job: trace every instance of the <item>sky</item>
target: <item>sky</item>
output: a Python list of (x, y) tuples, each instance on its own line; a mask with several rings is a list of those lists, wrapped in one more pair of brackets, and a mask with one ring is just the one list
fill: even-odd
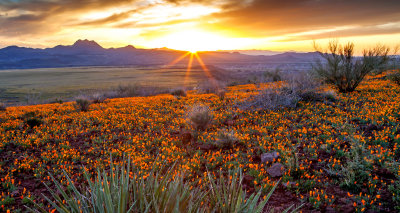
[(104, 47), (118, 47), (130, 45), (140, 48), (157, 48), (164, 47), (183, 50), (223, 50), (246, 49), (261, 49), (279, 51), (312, 51), (314, 41), (323, 45), (330, 40), (338, 39), (342, 42), (353, 41), (358, 48), (369, 48), (377, 43), (392, 46), (400, 43), (400, 0), (394, 0), (208, 0), (0, 0), (0, 48), (11, 45), (41, 48), (54, 46), (60, 44), (69, 45), (80, 39), (94, 40)]

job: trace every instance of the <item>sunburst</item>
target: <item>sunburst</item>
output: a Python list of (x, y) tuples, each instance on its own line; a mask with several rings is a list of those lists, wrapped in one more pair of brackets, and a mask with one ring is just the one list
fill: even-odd
[(187, 57), (189, 57), (189, 58), (185, 75), (184, 80), (184, 87), (187, 87), (190, 79), (190, 74), (192, 69), (194, 58), (200, 65), (200, 66), (204, 72), (209, 81), (216, 86), (216, 81), (212, 75), (204, 62), (200, 56), (198, 52), (193, 50), (194, 51), (189, 51), (177, 58), (170, 63), (166, 66), (167, 68), (172, 66), (178, 63)]

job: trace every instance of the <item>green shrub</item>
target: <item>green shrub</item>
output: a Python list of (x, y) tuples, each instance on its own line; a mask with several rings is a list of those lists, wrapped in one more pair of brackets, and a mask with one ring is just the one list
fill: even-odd
[(395, 204), (394, 209), (400, 211), (400, 179), (397, 179), (395, 182), (388, 186), (389, 191), (392, 195), (392, 200)]
[(188, 114), (188, 119), (190, 124), (195, 130), (199, 130), (202, 131), (206, 130), (213, 120), (213, 116), (212, 112), (208, 106), (200, 105), (194, 105), (190, 110)]
[(43, 122), (40, 118), (34, 117), (32, 118), (28, 118), (26, 121), (26, 122), (30, 128), (32, 128), (36, 126), (41, 126), (39, 125), (43, 124)]
[(82, 98), (81, 99), (77, 99), (74, 105), (76, 110), (85, 112), (88, 111), (91, 104), (89, 100)]
[(29, 111), (31, 112), (27, 112), (23, 115), (20, 118), (24, 120), (24, 121), (30, 128), (34, 128), (35, 126), (39, 126), (44, 123), (42, 119), (38, 116), (36, 111)]
[(354, 43), (349, 43), (343, 46), (336, 41), (331, 41), (329, 44), (328, 51), (322, 51), (315, 43), (314, 47), (320, 54), (326, 63), (317, 62), (313, 65), (313, 69), (318, 76), (326, 83), (334, 86), (341, 93), (353, 92), (362, 81), (364, 77), (372, 72), (380, 72), (386, 69), (390, 59), (388, 55), (390, 49), (388, 47), (377, 45), (375, 48), (363, 51), (363, 55), (360, 59), (354, 56)]

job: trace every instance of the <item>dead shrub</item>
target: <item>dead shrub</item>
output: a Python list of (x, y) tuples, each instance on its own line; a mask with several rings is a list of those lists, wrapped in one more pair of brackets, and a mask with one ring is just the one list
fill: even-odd
[(343, 93), (353, 92), (363, 80), (365, 76), (373, 72), (375, 73), (379, 73), (385, 70), (390, 60), (388, 55), (390, 48), (382, 45), (378, 45), (374, 48), (363, 51), (363, 56), (360, 58), (354, 56), (354, 44), (349, 42), (347, 45), (341, 45), (336, 41), (330, 41), (328, 47), (327, 51), (320, 50), (322, 49), (315, 44), (314, 43), (314, 48), (319, 52), (321, 56), (325, 61), (325, 63), (318, 61), (313, 66), (314, 71), (324, 82), (333, 86), (340, 92)]
[(172, 91), (171, 94), (172, 95), (178, 97), (186, 97), (186, 95), (187, 95), (185, 90), (183, 89), (176, 89)]
[(106, 96), (104, 94), (100, 93), (96, 93), (92, 94), (90, 98), (92, 101), (92, 102), (97, 104), (98, 103), (102, 103), (106, 100)]
[(197, 88), (199, 93), (209, 94), (211, 93), (216, 94), (220, 91), (224, 89), (226, 87), (224, 83), (220, 81), (212, 80), (207, 80), (209, 81), (205, 81), (199, 84), (198, 88)]
[(84, 98), (80, 98), (78, 99), (77, 99), (74, 105), (75, 109), (78, 111), (86, 112), (88, 111), (91, 104), (91, 103), (88, 99)]
[(0, 102), (0, 111), (6, 111), (7, 107), (5, 104)]

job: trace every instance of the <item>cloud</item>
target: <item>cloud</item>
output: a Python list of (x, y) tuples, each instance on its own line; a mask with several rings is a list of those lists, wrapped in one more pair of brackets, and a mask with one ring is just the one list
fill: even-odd
[[(160, 30), (160, 35), (167, 33), (168, 27), (177, 26), (187, 23), (191, 26), (195, 25), (203, 29), (226, 33), (233, 36), (251, 38), (262, 38), (284, 36), (280, 41), (305, 40), (336, 36), (371, 35), (384, 34), (392, 34), (400, 32), (398, 24), (390, 27), (379, 27), (388, 23), (400, 23), (400, 0), (351, 0), (285, 0), (281, 1), (273, 0), (111, 0), (0, 0), (0, 33), (2, 37), (12, 38), (16, 37), (25, 38), (32, 35), (39, 36), (50, 36), (61, 32), (95, 28), (134, 28), (142, 31), (141, 36), (148, 36), (149, 32), (158, 34), (156, 30)], [(162, 13), (168, 13), (162, 10), (153, 10), (158, 5), (167, 5), (179, 11), (184, 11), (185, 6), (201, 5), (220, 9), (192, 17), (180, 16), (175, 13), (169, 16)], [(105, 14), (88, 18), (81, 18), (95, 12)], [(319, 33), (303, 34), (311, 31), (316, 31)], [(337, 29), (329, 32), (325, 29)], [(152, 10), (151, 16), (147, 13)]]
[(226, 10), (212, 16), (220, 20), (217, 26), (208, 26), (218, 28), (221, 26), (227, 26), (234, 32), (242, 32), (243, 36), (258, 37), (275, 36), (279, 35), (340, 26), (353, 25), (373, 25), (384, 24), (388, 22), (393, 22), (400, 21), (400, 1), (396, 0), (387, 0), (383, 1), (369, 0), (354, 0), (350, 1), (346, 0), (287, 0), (283, 1), (269, 0), (255, 0), (246, 6), (230, 10)]
[(287, 38), (274, 40), (274, 41), (279, 42), (303, 41), (306, 40), (313, 40), (329, 38), (338, 38), (349, 37), (360, 36), (379, 35), (396, 34), (400, 34), (400, 23), (392, 23), (387, 25), (391, 27), (385, 27), (385, 25), (361, 26), (349, 27), (345, 29), (332, 30), (326, 30), (325, 33), (323, 29), (321, 32), (313, 33), (311, 32), (310, 34), (304, 33), (305, 35), (298, 34), (288, 35), (287, 34)]

